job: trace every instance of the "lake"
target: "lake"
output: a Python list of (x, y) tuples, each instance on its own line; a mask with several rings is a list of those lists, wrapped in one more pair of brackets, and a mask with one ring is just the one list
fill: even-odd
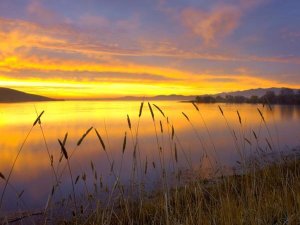
[[(65, 157), (59, 162), (62, 154), (58, 139), (63, 140), (67, 132), (68, 134), (65, 147), (69, 155), (70, 165), (74, 180), (85, 173), (86, 179), (85, 183), (81, 178), (75, 186), (77, 195), (82, 195), (102, 189), (108, 188), (112, 186), (116, 176), (120, 176), (121, 183), (128, 187), (134, 177), (143, 181), (147, 190), (154, 190), (159, 187), (163, 169), (171, 181), (176, 171), (185, 171), (186, 176), (190, 170), (197, 171), (201, 176), (206, 177), (217, 168), (233, 168), (238, 166), (258, 152), (272, 152), (289, 150), (300, 145), (300, 106), (272, 106), (272, 110), (261, 105), (241, 104), (220, 104), (225, 117), (222, 116), (217, 104), (198, 104), (199, 113), (192, 104), (169, 101), (161, 101), (151, 102), (155, 119), (155, 126), (146, 101), (139, 119), (140, 102), (134, 101), (62, 101), (60, 102), (40, 102), (32, 103), (0, 104), (0, 172), (7, 176), (15, 158), (27, 134), (29, 134), (14, 168), (3, 202), (2, 210), (5, 212), (19, 210), (41, 209), (45, 207), (49, 194), (55, 181), (55, 178), (47, 150), (53, 158), (53, 167), (57, 175), (61, 180), (59, 192), (55, 196), (57, 201), (62, 198), (66, 198), (73, 191)], [(94, 129), (84, 138), (81, 144), (77, 147), (77, 142), (90, 127), (96, 128), (105, 145), (105, 152)], [(135, 176), (133, 176), (133, 155), (135, 142), (137, 141), (136, 156), (137, 167)], [(33, 123), (42, 110), (41, 127), (37, 124), (32, 128)], [(152, 104), (155, 104), (162, 109), (167, 119)], [(0, 188), (1, 194), (5, 183), (1, 179)], [(128, 127), (127, 115), (129, 115), (132, 129)], [(262, 119), (257, 109), (261, 110), (266, 123)], [(126, 131), (126, 145), (123, 144)], [(21, 200), (16, 200), (21, 192)], [(172, 124), (175, 132), (172, 136)], [(241, 122), (236, 111), (239, 111)]]

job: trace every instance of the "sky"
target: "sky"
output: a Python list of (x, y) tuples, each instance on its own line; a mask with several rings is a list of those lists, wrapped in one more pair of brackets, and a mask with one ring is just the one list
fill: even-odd
[(300, 88), (300, 0), (294, 0), (104, 0), (0, 0), (0, 86), (56, 98), (92, 98), (130, 96), (150, 96), (164, 94), (200, 95), (254, 88), (281, 87)]

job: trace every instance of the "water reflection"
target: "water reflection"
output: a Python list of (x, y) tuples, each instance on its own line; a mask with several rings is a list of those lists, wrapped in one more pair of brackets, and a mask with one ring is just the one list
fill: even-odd
[(289, 120), (293, 119), (295, 115), (297, 110), (296, 107), (297, 106), (281, 106), (280, 109), (281, 117), (287, 120)]
[[(89, 192), (93, 190), (94, 183), (111, 186), (114, 179), (111, 169), (113, 161), (115, 174), (121, 174), (122, 183), (128, 184), (132, 178), (132, 171), (134, 148), (136, 140), (136, 131), (138, 124), (137, 178), (145, 181), (145, 186), (149, 188), (159, 186), (158, 182), (161, 177), (161, 165), (168, 171), (173, 171), (190, 168), (208, 170), (217, 158), (222, 166), (230, 166), (241, 160), (240, 155), (246, 156), (255, 152), (258, 145), (267, 151), (268, 147), (267, 139), (275, 150), (282, 149), (285, 145), (294, 146), (299, 145), (300, 117), (300, 108), (295, 106), (274, 106), (272, 111), (260, 105), (239, 105), (233, 104), (221, 105), (225, 116), (224, 120), (216, 104), (199, 104), (201, 116), (191, 104), (174, 102), (155, 102), (166, 114), (166, 119), (154, 106), (155, 127), (146, 103), (140, 120), (138, 115), (141, 102), (80, 102), (53, 102), (10, 104), (0, 104), (0, 130), (1, 134), (0, 143), (0, 170), (3, 174), (7, 175), (19, 148), (37, 115), (37, 112), (46, 111), (42, 118), (42, 130), (38, 125), (32, 130), (13, 171), (11, 183), (18, 192), (25, 190), (22, 198), (29, 208), (43, 208), (51, 191), (55, 178), (51, 169), (47, 148), (53, 156), (53, 164), (58, 176), (62, 176), (62, 181), (57, 199), (68, 196), (71, 192), (70, 178), (67, 170), (63, 170), (66, 164), (64, 159), (59, 163), (61, 153), (57, 139), (63, 139), (68, 132), (66, 147), (69, 153), (75, 151), (70, 162), (74, 177), (86, 175), (86, 183), (81, 180), (75, 185), (78, 192)], [(18, 209), (16, 194), (13, 189), (9, 188), (4, 199), (4, 210), (14, 210)], [(80, 146), (76, 147), (78, 141), (90, 126), (96, 127), (106, 146), (106, 153), (103, 149), (94, 130), (85, 138)], [(256, 108), (261, 110), (267, 122), (269, 133), (263, 122)], [(123, 144), (125, 131), (127, 135), (126, 151), (122, 157)], [(127, 113), (131, 120), (132, 130), (128, 129), (127, 118)], [(95, 172), (91, 168), (92, 163), (97, 173), (97, 181), (94, 180)], [(258, 135), (257, 143), (253, 135), (253, 131)], [(183, 116), (182, 111), (188, 116), (190, 122)], [(241, 117), (241, 124), (238, 118), (237, 109)], [(5, 184), (1, 181), (1, 192)], [(172, 125), (175, 131), (172, 136)], [(201, 115), (206, 123), (203, 123)], [(46, 142), (43, 138), (43, 130)], [(208, 134), (206, 127), (210, 130)], [(175, 154), (175, 144), (177, 149)]]

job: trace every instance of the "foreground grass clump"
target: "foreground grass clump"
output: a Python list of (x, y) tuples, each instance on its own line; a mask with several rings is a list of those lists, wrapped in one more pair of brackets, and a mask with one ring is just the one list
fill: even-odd
[(300, 224), (300, 160), (296, 159), (270, 165), (257, 169), (253, 166), (247, 174), (241, 175), (233, 175), (221, 177), (213, 180), (200, 180), (192, 181), (184, 186), (172, 189), (167, 197), (163, 191), (155, 194), (154, 196), (145, 198), (134, 202), (127, 201), (122, 201), (111, 210), (104, 209), (100, 206), (86, 217), (76, 218), (68, 222), (63, 222), (69, 224), (175, 224), (251, 224), (255, 225), (276, 224)]

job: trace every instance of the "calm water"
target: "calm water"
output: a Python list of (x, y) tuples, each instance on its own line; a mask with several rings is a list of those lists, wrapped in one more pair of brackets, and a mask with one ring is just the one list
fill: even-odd
[[(61, 151), (57, 139), (63, 139), (68, 132), (66, 147), (69, 154), (74, 150), (77, 142), (87, 129), (92, 126), (98, 130), (105, 143), (110, 161), (114, 163), (114, 170), (116, 174), (121, 173), (121, 180), (124, 185), (129, 183), (132, 172), (132, 157), (139, 112), (140, 102), (71, 101), (69, 102), (52, 102), (9, 104), (0, 104), (0, 170), (6, 177), (20, 147), (37, 116), (37, 112), (46, 111), (42, 117), (42, 127), (45, 137), (45, 144), (40, 126), (35, 126), (31, 131), (14, 169), (9, 186), (5, 195), (3, 205), (3, 210), (10, 210), (24, 209), (24, 202), (27, 209), (39, 209), (45, 206), (48, 196), (51, 191), (54, 180), (47, 151), (46, 144), (53, 158), (54, 167), (58, 175), (62, 174), (60, 193), (56, 195), (57, 199), (68, 196), (71, 192), (71, 182), (67, 170), (63, 170), (66, 162), (64, 158), (58, 166)], [(222, 117), (217, 104), (199, 104), (201, 115), (195, 110), (192, 104), (175, 102), (160, 101), (155, 103), (164, 111), (170, 124), (153, 106), (156, 124), (155, 128), (146, 102), (139, 124), (138, 142), (140, 169), (137, 176), (145, 182), (146, 188), (154, 188), (158, 185), (161, 175), (160, 158), (170, 177), (173, 171), (193, 167), (194, 171), (200, 168), (203, 174), (218, 160), (218, 165), (231, 167), (237, 165), (236, 161), (241, 161), (237, 149), (246, 157), (256, 152), (258, 146), (265, 151), (270, 151), (266, 139), (268, 139), (273, 151), (286, 150), (300, 145), (300, 108), (296, 106), (274, 106), (272, 112), (260, 105), (237, 105), (233, 104), (221, 105), (227, 120)], [(95, 182), (99, 185), (101, 179), (104, 186), (110, 186), (114, 180), (111, 170), (111, 166), (101, 146), (93, 129), (77, 149), (70, 161), (74, 178), (86, 172), (87, 180), (86, 186), (80, 179), (76, 186), (77, 193), (93, 192)], [(125, 131), (127, 135), (127, 142), (121, 170), (122, 149)], [(266, 120), (269, 134), (257, 110), (258, 106), (263, 113)], [(127, 113), (130, 117), (132, 125), (132, 134), (128, 127), (127, 120)], [(20, 192), (25, 190), (21, 198), (23, 202), (17, 201), (16, 192)], [(97, 180), (94, 179), (94, 173), (91, 168), (91, 160), (97, 172)], [(175, 138), (171, 138), (171, 127), (173, 123), (175, 130)], [(242, 125), (240, 125), (236, 110), (241, 114)], [(211, 136), (211, 140), (202, 120), (202, 115)], [(176, 142), (178, 163), (176, 162), (174, 148)], [(234, 140), (231, 130), (235, 130), (237, 141)], [(1, 193), (5, 184), (1, 179), (0, 188)], [(183, 116), (182, 111), (188, 116), (192, 124)], [(147, 175), (143, 174), (147, 160)], [(253, 131), (258, 135), (258, 142), (254, 138)], [(164, 129), (161, 134), (160, 120)], [(159, 145), (161, 149), (161, 158), (159, 154)], [(208, 157), (203, 157), (207, 151)], [(250, 140), (251, 146), (245, 139)]]

